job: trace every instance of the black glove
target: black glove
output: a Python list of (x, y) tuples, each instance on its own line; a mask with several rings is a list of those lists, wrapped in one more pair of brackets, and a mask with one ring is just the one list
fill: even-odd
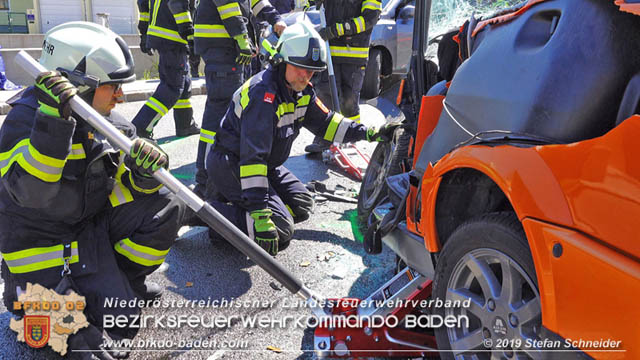
[(140, 50), (144, 53), (150, 56), (154, 55), (151, 49), (147, 47), (146, 43), (147, 39), (147, 35), (146, 34), (142, 34), (144, 35), (141, 35), (140, 46)]
[(400, 122), (390, 122), (385, 124), (378, 130), (374, 127), (367, 129), (366, 137), (367, 141), (371, 142), (375, 141), (380, 142), (387, 142), (392, 140), (395, 130), (403, 124)]
[(153, 173), (162, 167), (168, 170), (169, 164), (168, 155), (157, 145), (149, 139), (137, 138), (133, 142), (130, 152), (130, 156), (134, 160), (131, 165), (138, 173), (144, 176), (151, 177)]
[(193, 24), (190, 22), (186, 22), (184, 23), (178, 24), (178, 32), (181, 37), (185, 40), (191, 40), (193, 39), (194, 29)]
[[(111, 339), (106, 332), (103, 332), (90, 323), (89, 326), (80, 330), (75, 334), (71, 335), (68, 340), (70, 359), (76, 359), (89, 360), (97, 358), (103, 360), (123, 359), (129, 356), (129, 350), (116, 349), (110, 346)], [(85, 351), (72, 351), (75, 350), (92, 350), (91, 352)]]
[(325, 0), (316, 0), (315, 2), (316, 10), (319, 10), (322, 5), (324, 1)]
[(264, 209), (260, 210), (251, 211), (250, 215), (254, 220), (254, 233), (255, 239), (253, 240), (266, 251), (273, 256), (277, 255), (278, 251), (278, 242), (279, 238), (276, 227), (271, 218), (273, 212), (269, 209)]
[(194, 57), (196, 56), (195, 51), (195, 49), (194, 40), (188, 40), (188, 47), (189, 57), (193, 58)]
[(71, 108), (69, 102), (72, 97), (77, 94), (77, 89), (70, 83), (68, 79), (56, 71), (47, 71), (39, 74), (35, 82), (35, 89), (40, 111), (45, 114), (50, 116), (67, 119), (71, 116)]
[(326, 27), (319, 30), (319, 33), (323, 40), (328, 41), (337, 38), (338, 36), (337, 28), (334, 26), (330, 27)]

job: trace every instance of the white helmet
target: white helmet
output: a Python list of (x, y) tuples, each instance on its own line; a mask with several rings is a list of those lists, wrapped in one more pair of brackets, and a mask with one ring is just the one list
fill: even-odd
[(45, 37), (39, 62), (49, 70), (58, 70), (82, 91), (94, 89), (102, 84), (131, 82), (135, 80), (133, 57), (128, 47), (122, 38), (109, 29), (97, 24), (88, 22), (69, 22), (57, 26), (48, 31)]
[(276, 49), (284, 62), (306, 69), (321, 71), (326, 69), (327, 50), (325, 43), (317, 32), (309, 22), (305, 21), (300, 21), (286, 28), (282, 33), (276, 45)]

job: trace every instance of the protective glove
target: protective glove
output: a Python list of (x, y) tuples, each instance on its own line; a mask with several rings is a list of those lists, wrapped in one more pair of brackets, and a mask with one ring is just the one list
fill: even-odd
[(367, 141), (371, 142), (375, 141), (380, 142), (387, 142), (391, 140), (395, 131), (403, 123), (399, 122), (390, 122), (385, 124), (378, 130), (374, 127), (368, 129), (366, 135)]
[(188, 49), (189, 57), (194, 57), (195, 55), (195, 49), (194, 40), (188, 40)]
[(239, 65), (246, 65), (250, 64), (253, 54), (249, 40), (248, 35), (246, 34), (242, 34), (234, 36), (234, 40), (236, 40), (239, 50), (239, 54), (236, 59), (236, 63)]
[(135, 171), (144, 176), (151, 177), (153, 173), (162, 167), (168, 170), (169, 164), (168, 155), (157, 145), (149, 139), (137, 138), (133, 142), (130, 152), (130, 156), (134, 160), (131, 165), (135, 169), (130, 169)]
[(323, 4), (324, 0), (316, 0), (315, 2), (316, 10), (320, 10), (320, 9)]
[(184, 23), (178, 24), (178, 32), (181, 37), (185, 40), (191, 40), (193, 39), (194, 29), (193, 24), (190, 22), (186, 22)]
[(254, 231), (255, 237), (254, 241), (261, 247), (274, 257), (278, 252), (278, 241), (279, 237), (277, 232), (277, 228), (271, 219), (272, 213), (271, 209), (263, 209), (261, 210), (256, 210), (251, 212), (250, 215), (254, 220)]
[(35, 89), (40, 111), (45, 114), (51, 116), (66, 119), (68, 120), (71, 114), (71, 108), (69, 102), (72, 97), (77, 94), (77, 89), (70, 83), (68, 79), (56, 71), (47, 71), (39, 74), (35, 82)]
[(326, 27), (319, 30), (319, 33), (323, 40), (328, 41), (334, 39), (338, 37), (338, 33), (337, 28), (332, 26), (333, 27)]
[[(101, 331), (90, 323), (89, 326), (78, 331), (77, 333), (70, 336), (68, 342), (70, 358), (75, 359), (89, 360), (97, 358), (103, 360), (123, 359), (128, 357), (129, 350), (116, 349), (110, 346), (111, 339), (106, 332)], [(86, 351), (72, 351), (74, 350), (84, 350)], [(91, 353), (85, 350), (92, 350)]]
[(144, 53), (150, 56), (154, 55), (153, 54), (153, 51), (149, 48), (147, 47), (146, 43), (147, 39), (147, 35), (146, 34), (142, 34), (141, 36), (140, 45), (140, 50)]

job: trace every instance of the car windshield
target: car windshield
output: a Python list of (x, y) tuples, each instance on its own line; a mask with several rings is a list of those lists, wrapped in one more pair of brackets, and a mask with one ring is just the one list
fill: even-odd
[(499, 10), (508, 8), (525, 2), (527, 0), (434, 0), (432, 3), (429, 30), (429, 37), (430, 39), (447, 32), (462, 25), (474, 12), (476, 18), (481, 18), (493, 14)]
[[(429, 30), (429, 40), (442, 35), (459, 27), (474, 14), (477, 19), (488, 16), (495, 13), (499, 10), (508, 8), (525, 2), (527, 0), (433, 0), (431, 8)], [(433, 60), (437, 46), (435, 43), (427, 48), (427, 57)]]

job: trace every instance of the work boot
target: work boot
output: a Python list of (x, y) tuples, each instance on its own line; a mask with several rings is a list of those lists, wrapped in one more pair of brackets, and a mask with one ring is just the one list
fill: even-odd
[(179, 137), (185, 137), (193, 135), (200, 134), (200, 129), (195, 122), (192, 121), (190, 125), (186, 128), (180, 129), (176, 129), (176, 136)]
[(309, 153), (321, 153), (325, 150), (329, 149), (332, 143), (324, 139), (317, 136), (316, 136), (311, 144), (307, 145), (304, 150)]
[(141, 288), (134, 288), (134, 292), (141, 298), (146, 301), (154, 300), (162, 296), (163, 291), (162, 287), (158, 284), (154, 282), (150, 281), (145, 281)]

